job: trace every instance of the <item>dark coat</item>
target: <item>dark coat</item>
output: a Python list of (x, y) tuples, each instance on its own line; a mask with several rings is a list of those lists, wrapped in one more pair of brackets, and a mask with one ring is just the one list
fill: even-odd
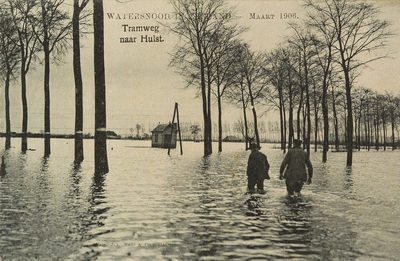
[[(283, 177), (288, 180), (307, 181), (306, 165), (308, 170), (309, 179), (311, 179), (313, 174), (313, 168), (309, 158), (309, 154), (300, 147), (295, 147), (289, 150), (286, 155), (281, 165), (280, 170), (280, 174), (284, 173)], [(286, 167), (286, 171), (284, 171)]]
[(248, 160), (247, 171), (247, 175), (250, 176), (250, 175), (255, 176), (258, 178), (270, 179), (268, 172), (270, 167), (267, 158), (263, 153), (258, 150), (253, 150), (250, 155)]

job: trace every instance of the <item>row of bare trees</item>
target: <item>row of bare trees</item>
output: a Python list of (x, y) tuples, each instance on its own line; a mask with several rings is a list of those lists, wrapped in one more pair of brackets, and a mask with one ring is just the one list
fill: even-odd
[[(345, 114), (345, 138), (347, 150), (347, 166), (351, 166), (355, 131), (354, 124), (360, 129), (360, 116), (355, 117), (354, 100), (356, 80), (369, 63), (387, 56), (378, 52), (392, 35), (388, 22), (379, 19), (379, 11), (373, 4), (343, 0), (306, 1), (304, 7), (308, 16), (300, 23), (289, 24), (292, 33), (282, 44), (267, 52), (256, 52), (240, 38), (247, 28), (238, 26), (234, 8), (227, 6), (223, 0), (190, 0), (186, 1), (171, 1), (177, 16), (177, 21), (169, 28), (181, 38), (173, 54), (171, 63), (184, 78), (188, 85), (198, 89), (203, 102), (204, 134), (204, 156), (211, 154), (211, 96), (215, 95), (218, 106), (219, 151), (222, 151), (222, 96), (227, 101), (238, 105), (243, 112), (246, 142), (246, 149), (249, 134), (246, 110), (251, 109), (254, 138), (259, 144), (258, 121), (257, 109), (269, 110), (276, 109), (280, 114), (281, 146), (285, 152), (287, 142), (290, 148), (294, 138), (304, 138), (306, 150), (310, 151), (311, 140), (317, 143), (320, 124), (323, 130), (323, 161), (327, 161), (327, 153), (330, 141), (330, 128), (332, 121), (335, 131), (335, 142), (339, 141), (339, 116)], [(393, 130), (399, 117), (393, 116), (392, 121)], [(337, 106), (340, 101), (345, 110), (340, 111)]]
[[(344, 94), (345, 122), (345, 138), (347, 150), (347, 166), (352, 166), (352, 155), (354, 147), (354, 108), (354, 88), (357, 78), (362, 74), (362, 70), (370, 63), (388, 56), (377, 51), (386, 45), (388, 38), (392, 36), (388, 22), (378, 19), (379, 10), (373, 5), (362, 2), (354, 2), (343, 0), (327, 0), (319, 2), (307, 1), (305, 5), (308, 17), (302, 24), (290, 24), (293, 33), (282, 46), (272, 52), (269, 59), (273, 69), (273, 85), (279, 100), (278, 106), (281, 116), (282, 141), (286, 141), (285, 110), (288, 109), (289, 147), (294, 136), (293, 116), (294, 110), (297, 104), (297, 139), (301, 136), (307, 141), (305, 145), (308, 152), (312, 138), (316, 143), (319, 126), (319, 115), (322, 110), (323, 126), (323, 150), (322, 161), (326, 162), (329, 142), (330, 109), (333, 113), (335, 132), (335, 143), (338, 147), (338, 111), (336, 107), (338, 95)], [(311, 133), (314, 128), (314, 139)], [(314, 126), (312, 126), (312, 116), (314, 120)], [(276, 98), (272, 95), (272, 99)]]
[[(70, 5), (63, 0), (9, 0), (0, 2), (0, 51), (1, 73), (5, 83), (6, 149), (10, 149), (11, 143), (10, 103), (9, 94), (10, 83), (19, 81), (21, 88), (22, 111), (21, 150), (24, 154), (27, 149), (28, 120), (27, 81), (27, 75), (31, 68), (44, 64), (44, 76), (43, 80), (44, 94), (44, 157), (48, 157), (51, 152), (50, 140), (51, 136), (50, 113), (50, 88), (51, 64), (61, 61), (72, 44), (73, 50), (73, 64), (75, 84), (75, 99), (76, 103), (75, 118), (75, 162), (80, 163), (83, 159), (83, 86), (81, 69), (80, 42), (80, 36), (83, 32), (81, 25), (86, 29), (89, 22), (88, 18), (92, 15), (92, 10), (84, 10), (90, 0), (74, 0), (72, 11)], [(95, 163), (96, 173), (104, 173), (108, 172), (106, 145), (106, 119), (104, 57), (104, 37), (103, 4), (102, 0), (93, 0), (93, 7), (95, 86)]]
[[(50, 71), (51, 57), (55, 61), (61, 59), (68, 44), (68, 39), (71, 29), (71, 22), (68, 18), (68, 13), (62, 7), (63, 1), (5, 1), (1, 3), (0, 10), (2, 18), (1, 24), (2, 52), (2, 64), (4, 64), (6, 69), (3, 75), (5, 75), (6, 103), (7, 135), (10, 131), (9, 110), (9, 91), (10, 81), (17, 78), (19, 69), (19, 75), (21, 86), (21, 93), (23, 113), (22, 126), (22, 140), (21, 149), (24, 153), (27, 148), (28, 113), (27, 92), (27, 75), (33, 63), (39, 59), (39, 54), (42, 54), (41, 61), (44, 65), (44, 116), (45, 156), (50, 155)], [(10, 146), (9, 134), (7, 136), (6, 148)]]
[(385, 151), (390, 143), (393, 150), (400, 145), (398, 144), (400, 127), (400, 96), (395, 96), (387, 92), (383, 94), (370, 89), (361, 87), (354, 90), (354, 96), (353, 100), (354, 106), (354, 123), (355, 129), (354, 133), (355, 137), (356, 149), (360, 150), (363, 145), (368, 151), (373, 147), (378, 151), (382, 146)]

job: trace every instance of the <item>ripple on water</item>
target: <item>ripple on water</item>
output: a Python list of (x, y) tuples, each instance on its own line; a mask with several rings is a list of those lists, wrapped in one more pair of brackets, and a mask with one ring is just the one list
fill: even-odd
[(42, 159), (41, 142), (38, 138), (31, 143), (39, 150), (21, 155), (14, 149), (6, 153), (7, 174), (1, 178), (0, 187), (2, 209), (0, 213), (1, 253), (3, 259), (27, 260), (31, 259), (102, 260), (333, 260), (393, 260), (397, 258), (400, 241), (397, 221), (400, 209), (396, 201), (400, 195), (399, 182), (400, 176), (395, 174), (399, 166), (397, 153), (355, 153), (355, 164), (350, 172), (344, 168), (343, 154), (330, 152), (328, 163), (320, 163), (320, 153), (311, 153), (315, 174), (312, 186), (305, 185), (300, 198), (294, 200), (287, 197), (284, 182), (278, 180), (279, 165), (284, 155), (267, 144), (261, 149), (268, 157), (271, 167), (271, 180), (265, 181), (266, 195), (246, 195), (246, 166), (249, 152), (243, 150), (243, 144), (224, 144), (224, 152), (203, 158), (200, 144), (184, 143), (188, 148), (182, 156), (176, 153), (167, 154), (165, 150), (131, 147), (145, 144), (137, 141), (108, 141), (113, 148), (109, 153), (110, 172), (101, 181), (93, 179), (92, 140), (85, 140), (85, 160), (77, 169), (72, 163), (73, 144), (57, 139), (52, 142), (54, 154), (47, 161)]

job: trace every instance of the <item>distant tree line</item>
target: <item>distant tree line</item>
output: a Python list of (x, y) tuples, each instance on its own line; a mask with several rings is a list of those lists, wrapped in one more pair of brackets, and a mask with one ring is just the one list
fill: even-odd
[[(395, 148), (396, 134), (398, 141), (399, 109), (399, 97), (388, 93), (383, 94), (375, 93), (369, 89), (356, 84), (356, 80), (369, 63), (387, 56), (381, 52), (392, 35), (387, 21), (379, 19), (379, 11), (373, 4), (343, 0), (306, 1), (303, 6), (308, 16), (300, 22), (288, 24), (292, 32), (281, 44), (265, 52), (253, 51), (250, 44), (244, 41), (241, 36), (248, 29), (238, 26), (235, 9), (229, 6), (222, 0), (191, 0), (183, 1), (171, 0), (178, 20), (169, 28), (181, 38), (172, 55), (171, 63), (184, 78), (188, 87), (196, 87), (203, 102), (203, 116), (204, 156), (211, 154), (212, 129), (211, 110), (212, 97), (214, 97), (218, 108), (218, 125), (214, 127), (218, 133), (219, 151), (222, 151), (222, 97), (227, 102), (237, 105), (243, 112), (243, 130), (247, 150), (250, 137), (260, 143), (258, 112), (272, 110), (279, 112), (281, 149), (285, 152), (287, 147), (291, 147), (294, 138), (303, 138), (305, 148), (309, 153), (311, 143), (315, 142), (315, 150), (321, 142), (323, 148), (322, 159), (325, 163), (330, 143), (334, 144), (337, 151), (340, 144), (345, 144), (347, 151), (347, 166), (351, 166), (353, 149), (363, 146), (370, 148), (373, 143), (378, 149), (378, 144), (388, 144), (388, 130), (390, 129), (392, 148)], [(227, 13), (231, 15), (215, 16)]]

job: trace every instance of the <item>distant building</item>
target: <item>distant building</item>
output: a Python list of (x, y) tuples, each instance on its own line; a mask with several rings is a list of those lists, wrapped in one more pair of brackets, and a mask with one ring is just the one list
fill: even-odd
[(116, 134), (114, 131), (106, 131), (106, 135), (108, 139), (117, 139), (121, 138), (121, 136)]
[[(159, 124), (152, 132), (152, 147), (167, 148), (176, 148), (177, 134), (178, 130), (177, 129), (177, 125), (178, 124), (174, 123), (173, 127), (171, 123), (167, 124)], [(171, 133), (171, 129), (172, 131), (172, 136)]]
[(235, 136), (229, 135), (230, 136), (226, 136), (223, 140), (225, 142), (239, 142), (243, 141), (239, 138)]

